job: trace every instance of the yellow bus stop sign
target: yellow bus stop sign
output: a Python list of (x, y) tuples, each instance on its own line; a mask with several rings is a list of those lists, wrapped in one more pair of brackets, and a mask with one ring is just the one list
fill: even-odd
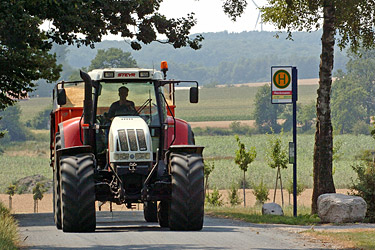
[(292, 82), (293, 81), (292, 76), (292, 67), (290, 66), (275, 66), (271, 67), (271, 92), (272, 90), (271, 98), (271, 102), (275, 104), (288, 103), (292, 103), (292, 95), (293, 91)]

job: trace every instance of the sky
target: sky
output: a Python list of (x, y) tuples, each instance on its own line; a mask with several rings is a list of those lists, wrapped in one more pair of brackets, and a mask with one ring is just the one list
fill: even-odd
[[(251, 0), (248, 0), (248, 4), (244, 14), (235, 22), (231, 21), (229, 17), (224, 14), (222, 6), (224, 0), (164, 0), (161, 5), (159, 12), (170, 18), (186, 17), (188, 13), (194, 12), (198, 23), (191, 29), (191, 34), (199, 33), (228, 31), (230, 33), (234, 32), (238, 33), (239, 32), (246, 31), (261, 30), (260, 19), (258, 24), (256, 27), (256, 22), (258, 17), (259, 11)], [(122, 37), (110, 35), (103, 38), (106, 40), (121, 40)], [(263, 24), (263, 31), (271, 31), (275, 30), (273, 26)], [(266, 4), (267, 0), (253, 0), (258, 6), (262, 6)]]

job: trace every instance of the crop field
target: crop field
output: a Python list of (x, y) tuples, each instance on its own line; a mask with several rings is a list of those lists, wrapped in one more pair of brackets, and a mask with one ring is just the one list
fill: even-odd
[(4, 193), (6, 188), (13, 182), (22, 178), (38, 174), (42, 175), (52, 180), (52, 171), (49, 165), (49, 145), (48, 140), (39, 142), (33, 141), (28, 141), (21, 144), (17, 144), (13, 145), (6, 149), (5, 153), (2, 155), (0, 155), (0, 193)]
[[(200, 103), (191, 105), (188, 100), (188, 90), (178, 90), (176, 94), (177, 106), (176, 112), (177, 116), (188, 121), (227, 121), (252, 119), (252, 113), (254, 109), (254, 102), (256, 93), (259, 87), (244, 87), (206, 88), (200, 89)], [(0, 156), (0, 192), (4, 192), (5, 189), (11, 182), (30, 175), (41, 174), (49, 178), (53, 178), (49, 165), (49, 154), (48, 131), (43, 131), (37, 137), (39, 141), (31, 141), (14, 145), (6, 148), (6, 152)], [(206, 161), (215, 161), (215, 169), (209, 178), (210, 185), (221, 189), (230, 187), (232, 183), (240, 184), (242, 173), (234, 162), (234, 157), (237, 146), (234, 136), (196, 136), (196, 143), (205, 147), (204, 154)], [(334, 176), (336, 188), (349, 188), (352, 179), (357, 177), (351, 167), (355, 163), (355, 156), (363, 150), (374, 149), (374, 140), (369, 136), (339, 135), (334, 138), (344, 144), (339, 152), (340, 157), (334, 164)], [(246, 173), (248, 185), (258, 184), (262, 179), (271, 189), (275, 182), (276, 170), (270, 168), (266, 163), (267, 141), (271, 135), (254, 135), (250, 137), (244, 136), (240, 137), (247, 147), (255, 146), (258, 153), (257, 159), (251, 165)], [(311, 189), (313, 183), (312, 176), (314, 135), (298, 135), (298, 180)], [(50, 98), (37, 98), (19, 102), (23, 113), (22, 121), (29, 120), (50, 104)], [(298, 103), (306, 104), (315, 100), (317, 85), (300, 85)], [(284, 186), (292, 179), (292, 164), (287, 169), (282, 171), (283, 182)], [(293, 140), (291, 135), (284, 134), (282, 138), (285, 147), (288, 148), (288, 142)]]
[[(215, 186), (220, 189), (228, 189), (232, 183), (239, 184), (242, 179), (243, 173), (234, 162), (234, 158), (237, 147), (237, 143), (234, 136), (197, 136), (195, 144), (205, 146), (204, 153), (205, 160), (215, 164), (215, 168), (210, 177), (209, 182), (211, 187)], [(375, 141), (369, 136), (340, 135), (335, 137), (335, 141), (342, 141), (342, 146), (339, 152), (339, 159), (334, 164), (334, 179), (336, 188), (349, 188), (352, 178), (355, 179), (356, 175), (350, 166), (356, 163), (355, 156), (363, 150), (367, 150), (374, 149), (374, 145)], [(266, 160), (266, 156), (268, 141), (271, 135), (255, 135), (250, 137), (240, 136), (241, 141), (249, 148), (255, 145), (257, 153), (257, 158), (250, 166), (246, 174), (247, 182), (251, 184), (258, 184), (263, 179), (270, 189), (274, 187), (276, 176), (276, 170), (269, 167)], [(298, 135), (297, 146), (297, 171), (298, 181), (310, 189), (313, 184), (313, 180), (312, 176), (313, 170), (313, 159), (314, 135)], [(293, 166), (291, 163), (289, 167), (281, 172), (284, 187), (293, 177), (292, 172)], [(292, 140), (292, 136), (284, 134), (282, 137), (284, 148), (288, 148), (288, 142)]]
[[(199, 103), (195, 104), (189, 103), (189, 90), (180, 90), (176, 91), (176, 116), (190, 122), (203, 121), (221, 121), (244, 120), (248, 120), (253, 119), (254, 103), (256, 94), (259, 87), (252, 87), (244, 86), (240, 87), (208, 88), (199, 89)], [(315, 101), (317, 85), (301, 85), (298, 90), (299, 94), (298, 99), (298, 103), (305, 104)]]
[(43, 97), (39, 98), (32, 98), (28, 100), (24, 100), (19, 102), (19, 104), (21, 108), (22, 114), (21, 118), (21, 122), (25, 122), (35, 117), (39, 112), (52, 105), (52, 99), (49, 97)]

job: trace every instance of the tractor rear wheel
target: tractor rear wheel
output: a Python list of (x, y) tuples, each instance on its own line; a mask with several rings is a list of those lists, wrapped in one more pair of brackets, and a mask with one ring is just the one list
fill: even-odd
[(148, 222), (157, 222), (157, 202), (155, 201), (148, 201), (144, 202), (144, 217), (147, 223)]
[(95, 207), (95, 194), (94, 171), (95, 162), (94, 161), (94, 155), (85, 153), (72, 156), (62, 156), (60, 161), (61, 171), (60, 170), (61, 176), (60, 187), (62, 210), (62, 228), (64, 232), (90, 232), (95, 231), (96, 226)]
[(169, 227), (169, 216), (170, 202), (168, 201), (160, 201), (159, 205), (158, 206), (157, 216), (158, 218), (158, 222), (161, 228), (162, 227)]
[(171, 230), (190, 231), (201, 230), (203, 226), (204, 208), (204, 168), (202, 156), (201, 154), (178, 153), (171, 153), (170, 158), (172, 181), (172, 189), (171, 202), (169, 216), (169, 226)]
[(61, 147), (61, 138), (59, 133), (57, 133), (55, 137), (55, 152), (54, 150), (55, 158), (54, 166), (53, 175), (53, 203), (54, 221), (57, 228), (57, 229), (61, 230), (62, 229), (61, 220), (61, 206), (60, 187), (60, 183), (59, 168), (58, 164), (60, 160), (56, 158), (57, 156), (57, 150), (62, 148)]

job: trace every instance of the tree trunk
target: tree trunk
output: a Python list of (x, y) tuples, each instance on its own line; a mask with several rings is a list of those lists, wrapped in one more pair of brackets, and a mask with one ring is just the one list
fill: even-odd
[(244, 203), (244, 207), (246, 207), (246, 203), (245, 190), (245, 171), (243, 171), (243, 191)]
[(332, 173), (332, 153), (333, 145), (330, 102), (330, 96), (332, 81), (332, 74), (334, 58), (335, 30), (335, 7), (333, 1), (325, 0), (323, 10), (324, 16), (322, 40), (322, 52), (321, 56), (319, 78), (320, 76), (316, 109), (317, 107), (317, 116), (314, 151), (314, 168), (313, 172), (314, 176), (314, 183), (312, 201), (312, 214), (317, 214), (317, 200), (320, 195), (326, 193), (335, 193), (335, 188)]

